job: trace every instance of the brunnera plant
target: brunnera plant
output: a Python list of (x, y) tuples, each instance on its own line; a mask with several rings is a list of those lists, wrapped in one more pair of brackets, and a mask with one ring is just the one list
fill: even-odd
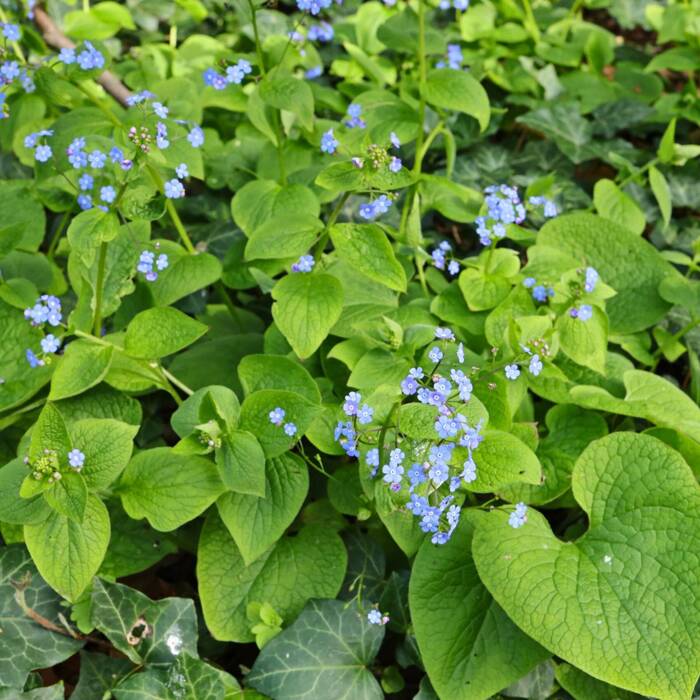
[(692, 698), (700, 670), (700, 447), (700, 271), (698, 168), (698, 3), (626, 3), (615, 0), (385, 0), (118, 2), (6, 1), (0, 13), (0, 699), (319, 700), (542, 698)]

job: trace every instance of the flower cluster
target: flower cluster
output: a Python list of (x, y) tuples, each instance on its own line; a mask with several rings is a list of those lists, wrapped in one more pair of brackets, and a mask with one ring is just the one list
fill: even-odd
[(437, 68), (443, 68), (448, 67), (455, 70), (461, 70), (464, 60), (461, 48), (459, 44), (448, 44), (447, 51), (446, 61), (438, 61), (436, 65)]
[[(33, 477), (38, 481), (45, 481), (50, 484), (60, 480), (62, 478), (61, 467), (61, 461), (56, 450), (44, 449), (42, 455), (32, 463), (28, 457), (24, 457), (24, 462), (30, 469)], [(85, 454), (77, 448), (73, 448), (68, 452), (66, 458), (69, 466), (74, 472), (79, 472), (83, 469), (85, 462)]]
[(551, 200), (542, 196), (532, 196), (527, 200), (531, 206), (542, 206), (543, 208), (542, 215), (543, 213), (544, 218), (552, 218), (558, 216), (558, 210), (556, 204)]
[(392, 201), (388, 195), (383, 194), (375, 199), (360, 205), (358, 212), (361, 218), (370, 221), (377, 219), (381, 215), (386, 213), (392, 205)]
[(24, 139), (24, 146), (27, 148), (34, 149), (34, 156), (36, 161), (41, 162), (46, 162), (51, 158), (53, 154), (51, 146), (44, 142), (46, 138), (52, 136), (54, 132), (52, 129), (45, 129), (27, 135)]
[(6, 40), (11, 41), (19, 41), (21, 37), (21, 32), (20, 28), (17, 24), (7, 23), (0, 23), (0, 27), (2, 28), (2, 35)]
[(367, 614), (367, 619), (370, 624), (381, 626), (386, 625), (390, 620), (389, 615), (385, 613), (381, 613), (377, 607), (373, 607)]
[(334, 432), (334, 438), (341, 446), (349, 457), (359, 457), (357, 425), (367, 425), (372, 422), (374, 415), (374, 411), (367, 403), (363, 403), (361, 393), (353, 391), (347, 394), (344, 399), (343, 408), (344, 413), (350, 420), (338, 422)]
[(361, 117), (362, 111), (361, 105), (353, 103), (348, 106), (347, 113), (347, 118), (344, 123), (347, 128), (359, 128), (363, 129), (366, 128), (366, 121)]
[(593, 314), (592, 306), (588, 304), (582, 304), (578, 307), (571, 308), (569, 312), (570, 316), (584, 322), (590, 320)]
[[(53, 328), (59, 326), (62, 320), (62, 309), (60, 300), (55, 296), (43, 294), (32, 307), (25, 309), (24, 314), (25, 318), (30, 321), (31, 325), (38, 327), (46, 323)], [(33, 350), (27, 348), (25, 352), (26, 359), (31, 368), (41, 367), (45, 365), (50, 355), (55, 353), (59, 350), (62, 341), (52, 333), (47, 333), (40, 342), (42, 357), (38, 356)]]
[(333, 0), (297, 0), (297, 6), (300, 11), (309, 13), (315, 16), (319, 14), (323, 10), (330, 8)]
[(158, 272), (168, 268), (169, 262), (167, 254), (161, 253), (156, 257), (155, 253), (145, 249), (140, 255), (136, 270), (144, 275), (146, 280), (153, 283), (158, 277)]
[(212, 68), (205, 70), (203, 74), (203, 78), (205, 85), (212, 87), (217, 90), (223, 90), (230, 84), (234, 84), (238, 85), (242, 84), (246, 76), (252, 72), (252, 67), (249, 61), (240, 58), (235, 64), (228, 66), (223, 75)]
[(515, 505), (515, 510), (510, 513), (508, 522), (511, 527), (516, 529), (522, 527), (527, 521), (527, 507), (522, 501)]
[(286, 415), (285, 410), (280, 407), (277, 407), (269, 412), (268, 416), (271, 423), (277, 426), (282, 426), (285, 434), (290, 437), (293, 437), (297, 432), (297, 426), (292, 422), (284, 422), (285, 416)]
[(302, 255), (297, 262), (292, 264), (291, 269), (292, 272), (308, 273), (312, 271), (315, 265), (315, 258), (311, 255)]
[[(31, 93), (35, 91), (35, 85), (31, 76), (25, 68), (21, 68), (17, 60), (6, 60), (0, 64), (0, 88), (4, 88), (13, 85), (17, 85), (27, 93)], [(6, 102), (7, 95), (4, 89), (0, 89), (0, 119), (6, 118), (8, 114)], [(6, 29), (15, 25), (4, 25)]]
[(58, 60), (65, 65), (77, 64), (83, 70), (103, 69), (105, 64), (105, 59), (101, 52), (89, 41), (85, 41), (82, 50), (78, 51), (72, 48), (62, 48), (58, 55)]
[(443, 270), (447, 269), (448, 273), (453, 277), (459, 273), (460, 269), (460, 264), (453, 256), (451, 244), (446, 241), (442, 241), (435, 250), (432, 251), (431, 256), (433, 261), (433, 265), (439, 270)]
[(495, 240), (504, 238), (506, 234), (506, 227), (511, 224), (520, 224), (526, 219), (526, 209), (521, 201), (516, 188), (504, 184), (497, 186), (491, 186), (486, 188), (485, 204), (487, 208), (487, 215), (476, 217), (477, 232), (483, 245), (489, 245)]
[(312, 24), (308, 29), (306, 38), (311, 41), (318, 41), (321, 43), (328, 43), (332, 41), (334, 37), (334, 30), (331, 24), (325, 21), (322, 21), (318, 24)]
[(554, 289), (546, 284), (538, 283), (536, 279), (532, 277), (528, 277), (523, 280), (523, 286), (532, 290), (532, 298), (539, 302), (545, 302), (550, 298), (554, 296)]
[(323, 134), (321, 139), (320, 150), (324, 153), (331, 154), (331, 155), (335, 153), (339, 145), (339, 141), (335, 138), (334, 134), (333, 129), (330, 129)]
[(447, 10), (453, 7), (459, 11), (465, 11), (469, 8), (470, 0), (452, 0), (452, 2), (449, 0), (440, 0), (439, 5), (440, 10)]

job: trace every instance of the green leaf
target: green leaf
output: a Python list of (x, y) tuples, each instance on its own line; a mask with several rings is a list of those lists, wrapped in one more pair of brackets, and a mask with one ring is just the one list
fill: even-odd
[(60, 458), (64, 458), (67, 453), (71, 448), (68, 432), (62, 415), (56, 406), (50, 403), (46, 403), (32, 429), (30, 441), (29, 454), (30, 461), (34, 462), (44, 455), (45, 450), (53, 450), (57, 452)]
[(58, 363), (52, 379), (49, 399), (55, 401), (78, 395), (101, 382), (109, 370), (112, 359), (113, 347), (98, 345), (85, 340), (77, 340), (70, 343)]
[(265, 497), (265, 455), (259, 442), (251, 432), (236, 430), (227, 435), (223, 438), (222, 445), (216, 452), (216, 461), (223, 484), (228, 490), (260, 497)]
[(117, 658), (104, 654), (81, 651), (80, 656), (80, 674), (78, 682), (71, 696), (71, 700), (93, 700), (104, 697), (106, 692), (112, 690), (122, 677), (126, 675), (133, 667), (127, 659)]
[[(473, 458), (477, 466), (477, 479), (468, 485), (469, 490), (481, 493), (491, 492), (506, 484), (514, 482), (522, 482), (532, 484), (539, 484), (541, 480), (541, 465), (534, 452), (518, 438), (511, 434), (497, 430), (487, 430), (484, 434), (484, 440), (474, 452)], [(457, 453), (463, 461), (466, 457), (466, 451), (460, 448)]]
[(125, 338), (125, 351), (132, 357), (148, 359), (156, 359), (170, 355), (190, 345), (207, 332), (208, 327), (174, 308), (170, 307), (162, 307), (144, 310), (135, 316), (127, 328)]
[(561, 315), (557, 322), (561, 346), (564, 353), (572, 360), (578, 364), (588, 367), (601, 374), (605, 374), (605, 368), (608, 336), (607, 331), (607, 318), (604, 312), (598, 306), (592, 306), (592, 318), (585, 321), (571, 317), (568, 312)]
[(636, 234), (641, 235), (646, 225), (644, 213), (633, 199), (618, 187), (616, 183), (609, 179), (604, 178), (597, 181), (594, 187), (594, 204), (597, 211), (601, 216), (629, 229)]
[(299, 363), (285, 356), (270, 354), (253, 354), (245, 356), (238, 365), (238, 374), (246, 395), (262, 389), (277, 389), (294, 392), (314, 403), (320, 403), (321, 397), (318, 386), (306, 368)]
[(341, 314), (343, 303), (343, 291), (340, 282), (333, 276), (323, 273), (297, 273), (287, 275), (277, 282), (272, 291), (272, 296), (275, 301), (272, 307), (272, 314), (277, 326), (289, 342), (297, 356), (303, 359), (312, 355), (326, 337)]
[(140, 452), (131, 461), (124, 472), (119, 484), (119, 492), (124, 508), (130, 517), (138, 519), (145, 517), (154, 528), (160, 531), (171, 531), (198, 516), (215, 501), (224, 489), (215, 464), (209, 460), (195, 455), (182, 455), (169, 448), (161, 447)]
[[(4, 379), (0, 393), (0, 412), (22, 403), (36, 393), (50, 378), (52, 369), (49, 365), (31, 369), (26, 359), (26, 349), (31, 348), (38, 354), (43, 333), (39, 329), (31, 326), (24, 317), (21, 311), (0, 300), (0, 346), (3, 350), (0, 354), (0, 377)], [(4, 264), (0, 267), (5, 275)]]
[(642, 694), (665, 698), (690, 697), (700, 664), (700, 645), (694, 632), (700, 622), (700, 606), (695, 592), (700, 586), (700, 573), (687, 562), (699, 557), (700, 489), (690, 469), (678, 453), (654, 438), (633, 433), (616, 433), (592, 443), (577, 461), (572, 478), (574, 498), (588, 515), (590, 526), (585, 535), (575, 542), (563, 542), (554, 536), (545, 518), (532, 509), (523, 528), (509, 528), (507, 513), (500, 509), (484, 515), (478, 524), (472, 547), (479, 574), (492, 595), (519, 626), (548, 649), (596, 678)]
[(81, 475), (75, 472), (65, 472), (60, 479), (47, 488), (43, 494), (47, 502), (52, 509), (76, 523), (81, 524), (84, 517), (88, 493), (85, 481)]
[(556, 679), (560, 686), (570, 694), (576, 700), (642, 700), (642, 696), (607, 684), (588, 675), (579, 669), (565, 663), (557, 665), (555, 673)]
[(216, 514), (212, 513), (207, 519), (201, 532), (197, 560), (197, 575), (200, 597), (207, 626), (216, 639), (244, 642), (255, 640), (246, 613), (247, 604), (254, 602), (267, 602), (287, 621), (293, 619), (311, 598), (334, 598), (340, 589), (347, 565), (347, 555), (343, 544), (337, 534), (321, 525), (304, 526), (294, 537), (283, 537), (249, 566), (245, 565), (239, 551), (225, 526)]
[(488, 126), (490, 118), (490, 108), (488, 96), (483, 87), (472, 76), (465, 72), (446, 68), (431, 70), (427, 78), (427, 87), (425, 97), (428, 103), (439, 108), (458, 111), (473, 117), (479, 122), (481, 132), (485, 131)]
[(54, 511), (41, 523), (24, 525), (24, 539), (34, 562), (42, 576), (52, 588), (70, 601), (75, 603), (98, 570), (103, 559), (110, 539), (110, 523), (107, 510), (100, 499), (89, 493), (86, 504), (84, 522), (79, 524)]
[(0, 513), (2, 513), (2, 522), (21, 525), (42, 522), (49, 514), (51, 510), (41, 494), (28, 498), (20, 497), (20, 490), (29, 473), (28, 467), (19, 458), (11, 461), (0, 469)]
[(46, 223), (46, 216), (43, 207), (31, 188), (32, 180), (14, 180), (4, 179), (0, 197), (0, 258), (14, 247), (20, 247), (25, 250), (37, 250), (43, 240)]
[(324, 224), (318, 217), (311, 214), (287, 214), (267, 220), (252, 233), (245, 248), (245, 260), (297, 257), (305, 253), (310, 249), (317, 238), (318, 233), (324, 228)]
[(657, 153), (657, 155), (661, 163), (668, 163), (672, 162), (675, 156), (675, 138), (676, 118), (674, 117), (669, 123), (662, 137)]
[[(232, 429), (237, 425), (240, 412), (240, 404), (235, 393), (226, 386), (210, 385), (195, 391), (171, 416), (171, 424), (176, 433), (182, 438), (189, 436), (196, 430), (197, 426), (213, 418), (219, 420), (226, 429)], [(216, 407), (216, 416), (204, 415), (206, 402)]]
[(79, 449), (85, 456), (84, 465), (80, 473), (89, 489), (104, 489), (115, 481), (127, 465), (131, 457), (133, 446), (133, 439), (138, 431), (137, 427), (113, 419), (84, 419), (71, 424), (69, 430), (72, 447)]
[[(83, 642), (49, 630), (39, 625), (24, 612), (18, 603), (16, 585), (21, 582), (26, 584), (23, 593), (26, 604), (39, 615), (60, 627), (59, 615), (62, 611), (61, 600), (40, 577), (26, 549), (21, 544), (0, 548), (0, 619), (2, 623), (3, 652), (0, 658), (0, 683), (14, 689), (23, 687), (30, 671), (55, 666), (71, 656), (82, 646)], [(8, 695), (7, 700), (17, 696)]]
[(401, 292), (406, 292), (406, 276), (403, 268), (396, 258), (393, 250), (382, 228), (375, 224), (336, 224), (330, 228), (330, 236), (338, 256), (350, 265), (357, 269), (368, 277), (394, 290)]
[(59, 401), (56, 405), (69, 424), (85, 418), (112, 419), (134, 426), (140, 426), (142, 417), (142, 409), (138, 400), (119, 392), (104, 383), (76, 397)]
[(193, 600), (184, 598), (166, 598), (154, 601), (138, 591), (127, 586), (95, 578), (91, 599), (91, 620), (93, 625), (108, 638), (114, 646), (136, 664), (170, 665), (181, 652), (197, 656), (197, 620)]
[(297, 116), (302, 127), (310, 132), (313, 128), (314, 99), (310, 86), (304, 81), (276, 71), (267, 75), (259, 84), (259, 95), (265, 103), (277, 109), (289, 111)]
[(384, 637), (384, 627), (369, 624), (354, 606), (346, 606), (342, 601), (310, 601), (297, 621), (268, 643), (260, 653), (247, 680), (250, 686), (278, 700), (314, 700), (319, 697), (341, 700), (380, 700), (385, 696), (370, 669)]
[(221, 277), (222, 269), (221, 264), (215, 256), (205, 253), (199, 253), (194, 255), (186, 254), (179, 257), (165, 270), (158, 274), (158, 279), (149, 286), (153, 294), (154, 303), (159, 306), (167, 306), (190, 294), (213, 284)]
[(279, 539), (297, 515), (306, 497), (309, 486), (308, 468), (298, 456), (287, 454), (267, 461), (265, 467), (265, 482), (264, 497), (234, 493), (223, 493), (216, 502), (219, 514), (233, 539), (246, 565), (250, 565), (274, 543)]
[(658, 205), (665, 227), (669, 224), (672, 212), (672, 199), (669, 185), (664, 175), (656, 167), (649, 167), (649, 183)]
[(117, 237), (119, 230), (119, 223), (116, 215), (112, 212), (105, 212), (95, 207), (77, 214), (72, 220), (67, 230), (67, 237), (71, 247), (86, 265), (91, 265), (94, 260), (96, 251), (102, 243), (108, 242)]
[(526, 673), (550, 654), (521, 631), (494, 600), (479, 578), (471, 553), (474, 525), (464, 517), (447, 546), (436, 546), (429, 542), (423, 544), (414, 561), (410, 582), (409, 597), (411, 615), (422, 660), (433, 686), (442, 697), (452, 700), (467, 700), (490, 697)]
[(700, 409), (690, 397), (665, 379), (652, 373), (639, 370), (629, 370), (624, 373), (623, 378), (626, 394), (624, 399), (619, 398), (600, 387), (582, 384), (571, 388), (569, 394), (572, 401), (581, 406), (596, 410), (602, 410), (621, 415), (627, 415), (645, 419), (659, 426), (677, 429), (700, 442)]
[(507, 297), (511, 289), (511, 284), (505, 276), (501, 275), (488, 274), (481, 270), (469, 268), (462, 271), (458, 279), (458, 285), (471, 312), (492, 309)]
[(618, 294), (605, 302), (611, 333), (624, 334), (637, 332), (653, 325), (665, 315), (670, 306), (659, 296), (658, 289), (661, 280), (674, 269), (663, 259), (652, 245), (626, 228), (591, 214), (578, 213), (559, 217), (545, 224), (538, 235), (537, 250), (542, 246), (552, 247), (585, 265), (590, 265), (597, 269), (603, 282), (613, 288)]

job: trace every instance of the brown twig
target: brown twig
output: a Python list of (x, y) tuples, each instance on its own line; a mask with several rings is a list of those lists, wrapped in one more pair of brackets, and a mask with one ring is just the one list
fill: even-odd
[[(41, 31), (45, 42), (56, 49), (66, 48), (74, 48), (76, 44), (67, 37), (44, 10), (37, 6), (34, 11), (34, 19), (36, 24)], [(127, 99), (131, 94), (129, 90), (115, 74), (109, 71), (104, 71), (96, 80), (104, 89), (108, 93), (114, 97), (122, 106), (127, 106)]]

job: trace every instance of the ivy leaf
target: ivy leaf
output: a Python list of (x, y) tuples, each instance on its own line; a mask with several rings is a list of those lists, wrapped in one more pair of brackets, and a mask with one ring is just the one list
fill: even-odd
[(294, 392), (314, 403), (320, 403), (321, 395), (318, 386), (306, 368), (299, 363), (283, 355), (265, 354), (252, 354), (244, 357), (238, 365), (238, 374), (246, 395), (262, 389), (274, 389)]
[(92, 624), (109, 639), (112, 644), (136, 664), (170, 665), (181, 652), (197, 656), (197, 619), (193, 601), (185, 598), (166, 598), (154, 601), (138, 591), (122, 584), (113, 583), (96, 578), (93, 582), (91, 616)]
[(423, 544), (414, 561), (409, 587), (409, 603), (417, 641), (426, 670), (433, 686), (442, 697), (458, 700), (489, 697), (518, 679), (551, 654), (527, 636), (513, 623), (487, 590), (479, 578), (471, 553), (474, 525), (464, 517), (448, 545), (439, 547), (427, 542)]
[(136, 315), (128, 325), (124, 341), (125, 351), (132, 357), (148, 359), (156, 359), (170, 355), (192, 344), (208, 330), (207, 326), (172, 307), (159, 307), (145, 310)]
[(121, 478), (118, 491), (125, 511), (134, 519), (146, 518), (155, 529), (164, 532), (173, 530), (198, 516), (212, 504), (224, 489), (215, 464), (209, 460), (195, 455), (182, 455), (169, 448), (161, 447), (140, 452), (129, 463)]
[(217, 501), (219, 514), (234, 540), (246, 565), (250, 565), (254, 561), (279, 539), (297, 515), (306, 497), (309, 486), (308, 469), (300, 458), (291, 454), (287, 454), (268, 460), (265, 465), (263, 497), (238, 493), (226, 493), (221, 495)]
[(268, 602), (286, 622), (295, 617), (310, 598), (334, 598), (340, 589), (347, 565), (347, 555), (343, 544), (337, 534), (320, 525), (306, 525), (293, 537), (284, 537), (247, 567), (239, 551), (224, 524), (214, 512), (207, 519), (201, 533), (197, 558), (197, 579), (202, 607), (208, 628), (217, 639), (241, 642), (255, 641), (246, 612), (248, 604), (254, 602)]
[(700, 586), (700, 572), (689, 563), (700, 558), (700, 489), (691, 471), (679, 454), (653, 437), (630, 433), (615, 433), (591, 444), (578, 459), (572, 476), (573, 496), (589, 517), (589, 530), (577, 542), (563, 542), (554, 536), (545, 518), (536, 511), (528, 510), (528, 521), (519, 530), (508, 526), (508, 514), (500, 510), (482, 515), (473, 540), (474, 557), (481, 580), (515, 623), (552, 652), (600, 680), (647, 695), (663, 698), (690, 697), (700, 666), (700, 646), (695, 631), (700, 623), (700, 608), (696, 594)]
[(303, 359), (312, 355), (326, 337), (333, 326), (340, 317), (343, 304), (343, 291), (340, 282), (333, 276), (323, 273), (294, 273), (284, 277), (276, 283), (272, 291), (272, 296), (275, 301), (272, 307), (272, 314), (277, 326), (289, 342), (297, 356)]
[(94, 344), (88, 341), (76, 340), (68, 345), (65, 352), (58, 362), (51, 383), (49, 399), (55, 401), (80, 394), (102, 381), (108, 372), (111, 363), (113, 348), (109, 346), (102, 346)]
[(248, 684), (263, 693), (279, 700), (314, 700), (319, 697), (334, 698), (341, 700), (380, 700), (385, 696), (369, 669), (378, 651), (384, 636), (384, 627), (369, 624), (355, 608), (340, 601), (328, 600), (314, 601), (308, 603), (296, 622), (269, 642), (260, 653), (247, 679)]
[(26, 549), (18, 544), (0, 548), (0, 624), (2, 628), (3, 652), (0, 656), (0, 685), (15, 689), (22, 688), (30, 671), (53, 666), (60, 663), (71, 656), (82, 646), (83, 642), (49, 630), (39, 625), (22, 610), (17, 601), (15, 584), (26, 582), (23, 592), (26, 605), (44, 618), (60, 627), (58, 616), (63, 610), (59, 596), (54, 593), (39, 575)]
[(78, 682), (71, 696), (71, 700), (92, 700), (105, 697), (106, 692), (112, 690), (122, 677), (126, 675), (133, 667), (131, 662), (122, 658), (117, 658), (103, 654), (80, 651), (80, 674)]
[(51, 686), (36, 688), (24, 692), (20, 692), (14, 689), (0, 688), (0, 700), (64, 700), (65, 692), (63, 682), (60, 682)]
[(24, 539), (31, 555), (41, 575), (51, 587), (71, 602), (75, 602), (88, 585), (102, 563), (110, 538), (110, 523), (107, 510), (100, 499), (89, 494), (86, 501), (84, 521), (81, 525), (54, 511), (41, 523), (24, 525)]
[(478, 121), (481, 132), (485, 131), (488, 126), (490, 118), (490, 109), (488, 95), (482, 86), (468, 73), (447, 68), (430, 70), (427, 80), (426, 101), (432, 105), (440, 108), (458, 111), (473, 117)]
[(399, 292), (406, 292), (406, 276), (403, 268), (398, 261), (384, 231), (377, 224), (336, 224), (330, 228), (330, 235), (337, 255), (347, 263), (357, 269), (371, 279)]

